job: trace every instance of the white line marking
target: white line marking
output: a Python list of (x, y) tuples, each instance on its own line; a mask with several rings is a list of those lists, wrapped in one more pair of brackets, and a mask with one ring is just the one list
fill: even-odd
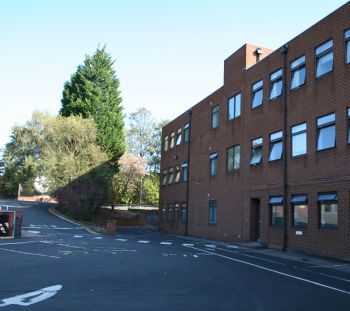
[(193, 249), (194, 249), (205, 252), (227, 259), (244, 264), (251, 266), (277, 274), (291, 278), (298, 280), (318, 286), (326, 288), (343, 293), (349, 295), (350, 295), (350, 292), (337, 288), (333, 287), (320, 283), (303, 278), (292, 275), (268, 268), (258, 265), (241, 260), (233, 258), (223, 255), (205, 250), (200, 249), (195, 247), (187, 247)]
[(208, 245), (205, 245), (205, 247), (212, 248), (216, 248), (216, 245), (210, 245), (212, 244)]
[(79, 235), (74, 235), (74, 238), (83, 238), (83, 236)]
[(4, 243), (0, 243), (1, 246), (6, 245), (16, 245), (25, 244), (29, 244), (41, 242), (42, 241), (29, 241), (27, 242), (16, 242)]
[(22, 254), (35, 256), (46, 257), (58, 259), (62, 258), (61, 257), (53, 256), (37, 253), (33, 253), (18, 251), (2, 248), (0, 248), (0, 250), (11, 252)]
[(140, 243), (146, 244), (150, 243), (150, 241), (140, 240), (137, 242)]
[(162, 242), (159, 244), (164, 245), (172, 245), (172, 243), (170, 242)]
[(227, 248), (230, 248), (239, 249), (240, 247), (233, 245), (226, 245)]
[(246, 257), (258, 259), (264, 261), (273, 263), (286, 266), (286, 264), (271, 260), (263, 258), (256, 256), (254, 256), (242, 253), (243, 252), (231, 251), (226, 249), (218, 248), (216, 249), (221, 250), (227, 252), (238, 254), (242, 256), (245, 256)]
[[(25, 294), (19, 295), (9, 298), (2, 299), (3, 304), (0, 304), (0, 307), (4, 307), (10, 305), (29, 306), (33, 304), (37, 303), (52, 297), (57, 294), (58, 291), (62, 289), (62, 285), (57, 285), (49, 287), (48, 287), (32, 292)], [(28, 298), (32, 298), (29, 301)]]
[(189, 244), (183, 243), (182, 246), (194, 246), (194, 244)]
[(198, 256), (197, 255), (193, 255), (193, 257), (198, 258)]
[(29, 233), (38, 234), (41, 232), (39, 231), (28, 230)]
[(337, 277), (327, 274), (319, 272), (318, 274), (332, 278), (347, 282), (350, 282), (350, 281), (349, 279), (345, 279), (343, 278)]
[(33, 226), (29, 226), (31, 227), (22, 227), (22, 229), (35, 229), (52, 230), (79, 230), (84, 228), (80, 227), (70, 227), (72, 228), (64, 227), (60, 228), (62, 227), (51, 228), (49, 227)]
[(122, 241), (123, 242), (128, 241), (128, 239), (117, 238), (116, 240), (118, 241)]
[(103, 239), (103, 237), (95, 237), (91, 239), (99, 240)]

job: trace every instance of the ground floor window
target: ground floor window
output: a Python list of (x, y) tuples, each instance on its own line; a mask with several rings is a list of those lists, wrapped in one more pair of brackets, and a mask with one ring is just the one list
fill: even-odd
[(308, 199), (307, 195), (293, 195), (291, 200), (293, 211), (293, 226), (298, 227), (304, 227), (308, 226), (308, 208), (307, 201)]
[(166, 220), (166, 204), (162, 204), (161, 215), (161, 220), (164, 221)]
[(319, 206), (320, 222), (320, 227), (323, 228), (337, 228), (338, 224), (338, 209), (337, 194), (335, 193), (322, 193), (324, 194), (319, 194), (317, 198)]
[(279, 196), (280, 197), (270, 197), (269, 202), (271, 213), (270, 212), (271, 217), (270, 220), (271, 226), (282, 226), (283, 224), (284, 219), (283, 216), (283, 198)]
[(167, 218), (168, 222), (172, 222), (173, 220), (173, 208), (172, 204), (168, 204)]
[(209, 224), (216, 224), (217, 222), (217, 200), (209, 200)]
[(184, 203), (182, 205), (181, 213), (182, 223), (186, 223), (187, 215), (187, 205), (188, 204)]
[(180, 204), (176, 203), (178, 204), (175, 204), (174, 215), (174, 221), (177, 222), (179, 221), (179, 212)]

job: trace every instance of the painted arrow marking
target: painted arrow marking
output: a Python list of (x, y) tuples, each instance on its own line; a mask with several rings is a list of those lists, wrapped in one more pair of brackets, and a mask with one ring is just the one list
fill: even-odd
[(4, 307), (10, 305), (29, 306), (33, 304), (37, 303), (52, 297), (57, 294), (58, 291), (62, 289), (62, 285), (56, 285), (48, 287), (36, 291), (25, 294), (19, 295), (13, 297), (2, 299), (2, 303), (0, 303), (0, 307)]

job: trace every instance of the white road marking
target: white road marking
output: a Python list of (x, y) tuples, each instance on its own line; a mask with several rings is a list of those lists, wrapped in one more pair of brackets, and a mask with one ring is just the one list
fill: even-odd
[(164, 245), (172, 245), (172, 243), (170, 242), (162, 242), (159, 244)]
[(256, 256), (245, 254), (241, 252), (227, 250), (227, 249), (218, 248), (216, 249), (221, 250), (227, 252), (236, 253), (234, 254), (239, 254), (239, 255), (251, 258), (259, 259), (259, 260), (273, 263), (286, 266), (286, 264), (279, 262), (263, 258)]
[(198, 258), (198, 256), (197, 255), (193, 255), (193, 257)]
[(27, 227), (22, 227), (22, 229), (41, 229), (48, 230), (46, 229), (53, 230), (79, 230), (83, 228), (81, 227), (58, 227), (52, 228), (48, 227), (36, 226), (31, 226)]
[(333, 287), (317, 282), (286, 273), (282, 272), (262, 266), (248, 262), (230, 257), (216, 253), (194, 247), (190, 247), (188, 248), (195, 249), (201, 251), (210, 253), (217, 256), (237, 262), (251, 266), (274, 273), (280, 275), (290, 278), (305, 282), (305, 283), (309, 283), (314, 285), (326, 288), (339, 292), (349, 295), (350, 295), (350, 292), (337, 288)]
[(99, 240), (103, 239), (103, 237), (95, 237), (91, 239)]
[(227, 248), (230, 248), (239, 249), (240, 247), (233, 245), (226, 245)]
[(183, 243), (182, 246), (194, 246), (194, 244), (189, 244)]
[(128, 239), (117, 238), (116, 240), (118, 241), (122, 241), (123, 242), (128, 241)]
[(205, 247), (212, 248), (216, 248), (216, 245), (209, 244), (211, 245), (205, 245)]
[(83, 238), (83, 236), (79, 235), (74, 235), (74, 238)]
[(38, 234), (41, 232), (39, 231), (28, 230), (29, 233)]
[(26, 244), (30, 244), (35, 243), (42, 242), (44, 241), (29, 241), (25, 242), (16, 242), (4, 243), (0, 243), (1, 246), (6, 245), (15, 245)]
[[(48, 287), (36, 291), (25, 294), (19, 295), (13, 297), (2, 299), (3, 304), (0, 304), (0, 307), (4, 307), (10, 305), (29, 306), (33, 304), (37, 303), (52, 297), (57, 294), (58, 291), (62, 289), (62, 285), (56, 285)], [(32, 298), (29, 301), (28, 298)]]
[(146, 244), (150, 243), (150, 241), (140, 240), (139, 239), (138, 243)]
[(62, 257), (53, 256), (37, 253), (33, 253), (18, 251), (2, 248), (0, 248), (0, 250), (22, 254), (35, 256), (46, 257), (57, 259), (59, 259)]

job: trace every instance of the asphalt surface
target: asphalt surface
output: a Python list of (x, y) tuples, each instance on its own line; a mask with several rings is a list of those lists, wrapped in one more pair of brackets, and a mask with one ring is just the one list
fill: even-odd
[(272, 250), (248, 248), (241, 245), (224, 244), (163, 234), (152, 228), (140, 228), (118, 229), (118, 234), (114, 237), (98, 234), (91, 234), (78, 225), (67, 222), (52, 215), (48, 210), (49, 205), (0, 200), (0, 205), (7, 205), (12, 210), (24, 210), (23, 238), (19, 240), (0, 240), (0, 310), (182, 310), (264, 310), (268, 311), (279, 310), (350, 310), (350, 263), (321, 260), (311, 260), (295, 256), (289, 256)]

